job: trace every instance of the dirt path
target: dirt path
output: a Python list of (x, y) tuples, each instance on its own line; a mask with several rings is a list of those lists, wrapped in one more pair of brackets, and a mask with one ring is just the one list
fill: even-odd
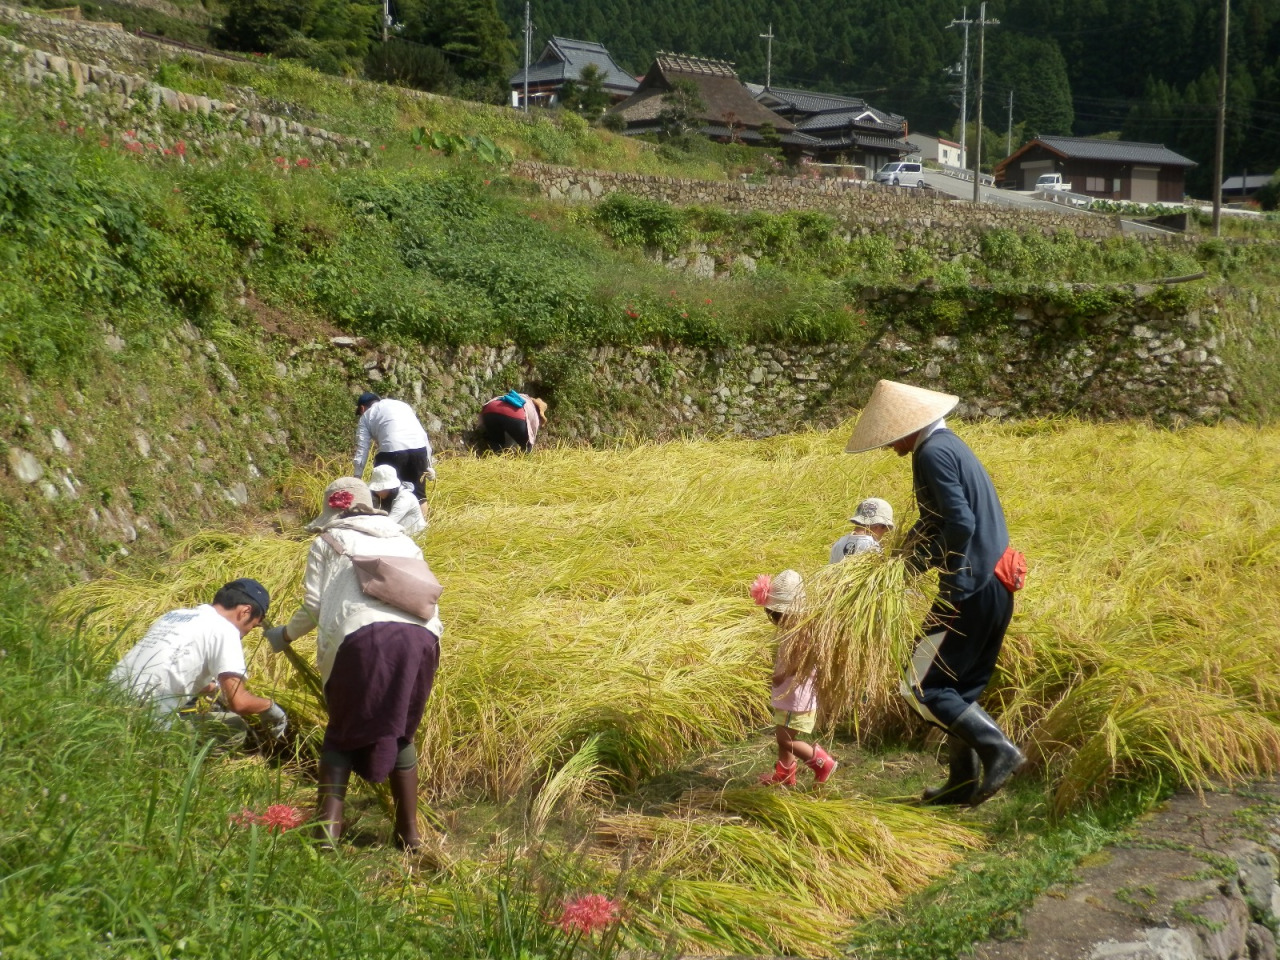
[(1022, 939), (979, 945), (974, 955), (981, 960), (1276, 960), (1277, 950), (1273, 931), (1280, 912), (1277, 855), (1280, 851), (1280, 784), (1266, 784), (1230, 792), (1197, 794), (1181, 793), (1137, 824), (1131, 839), (1087, 860), (1075, 885), (1051, 888), (1024, 916)]

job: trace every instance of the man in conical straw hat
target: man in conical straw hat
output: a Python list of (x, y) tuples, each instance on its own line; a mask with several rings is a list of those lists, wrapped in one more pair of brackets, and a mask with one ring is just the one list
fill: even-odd
[(887, 380), (880, 380), (856, 425), (845, 452), (856, 453), (888, 447), (901, 456), (911, 455), (919, 519), (909, 534), (907, 550), (918, 567), (939, 569), (940, 597), (925, 624), (924, 635), (914, 653), (903, 691), (920, 715), (948, 732), (950, 773), (946, 785), (925, 791), (923, 803), (979, 805), (991, 796), (1025, 763), (1025, 757), (976, 701), (991, 679), (1013, 610), (1013, 594), (995, 571), (1010, 545), (1002, 507), (988, 474), (970, 448), (946, 426), (944, 417), (960, 402), (958, 397)]

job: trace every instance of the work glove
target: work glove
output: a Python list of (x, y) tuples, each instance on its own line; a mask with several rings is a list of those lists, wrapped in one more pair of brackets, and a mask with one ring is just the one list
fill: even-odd
[(435, 468), (432, 466), (427, 468), (425, 475), (429, 482), (435, 482), (437, 479), (437, 474)]
[(262, 633), (269, 643), (274, 653), (282, 653), (289, 642), (289, 640), (286, 635), (286, 629), (285, 625), (281, 625), (265, 628)]
[(284, 710), (273, 701), (268, 709), (257, 715), (257, 722), (273, 740), (282, 740), (288, 727), (288, 717)]

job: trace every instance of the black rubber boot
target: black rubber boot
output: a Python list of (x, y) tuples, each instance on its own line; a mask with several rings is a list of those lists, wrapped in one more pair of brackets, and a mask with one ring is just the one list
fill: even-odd
[(395, 843), (401, 849), (413, 853), (423, 846), (418, 825), (418, 773), (415, 766), (405, 769), (394, 769), (389, 776), (389, 784), (395, 807)]
[(980, 805), (996, 793), (1026, 762), (1024, 754), (1009, 740), (992, 719), (977, 703), (970, 705), (952, 725), (950, 733), (970, 745), (978, 754), (982, 768), (982, 778), (970, 801), (972, 806)]
[(921, 803), (925, 805), (966, 805), (971, 803), (973, 795), (978, 786), (978, 780), (980, 772), (979, 757), (971, 746), (956, 736), (950, 735), (948, 739), (948, 751), (949, 773), (947, 782), (943, 786), (924, 789)]
[(316, 826), (317, 837), (321, 842), (322, 848), (329, 850), (335, 849), (341, 836), (345, 796), (351, 772), (351, 767), (330, 766), (322, 761), (319, 768)]

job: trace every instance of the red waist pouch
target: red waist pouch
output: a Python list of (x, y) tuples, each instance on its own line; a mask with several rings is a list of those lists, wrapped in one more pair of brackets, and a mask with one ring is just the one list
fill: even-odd
[(998, 561), (994, 569), (994, 574), (1010, 593), (1020, 591), (1025, 585), (1028, 569), (1027, 561), (1024, 554), (1010, 545)]

